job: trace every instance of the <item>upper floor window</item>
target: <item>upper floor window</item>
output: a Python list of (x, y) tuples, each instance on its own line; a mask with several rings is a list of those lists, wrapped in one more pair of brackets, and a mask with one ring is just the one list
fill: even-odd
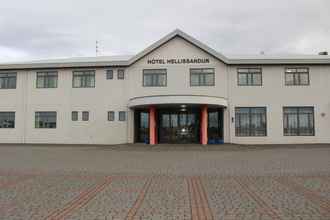
[(285, 85), (289, 85), (287, 86), (294, 85), (308, 85), (310, 84), (309, 77), (309, 68), (286, 68), (285, 71)]
[(106, 71), (106, 79), (108, 80), (113, 79), (113, 71), (114, 70), (110, 69)]
[(117, 72), (117, 79), (122, 80), (125, 78), (125, 70), (123, 69), (118, 69)]
[(283, 110), (284, 133), (285, 136), (314, 136), (314, 107), (284, 107)]
[(16, 83), (17, 73), (0, 73), (0, 89), (16, 89)]
[(249, 136), (266, 136), (267, 134), (266, 109), (265, 107), (239, 107), (235, 108), (235, 130), (236, 136), (246, 137)]
[(238, 85), (241, 86), (262, 86), (262, 72), (261, 68), (238, 68)]
[(35, 112), (35, 128), (56, 128), (57, 114), (58, 113), (51, 111), (53, 112)]
[(36, 87), (39, 88), (57, 88), (58, 74), (58, 72), (56, 71), (48, 71), (46, 72), (37, 72), (37, 78)]
[(76, 88), (90, 88), (95, 87), (95, 71), (93, 70), (87, 70), (85, 71), (74, 71), (73, 74), (73, 87)]
[(15, 128), (15, 112), (0, 112), (0, 128)]
[(215, 69), (211, 68), (193, 68), (195, 69), (190, 69), (190, 85), (193, 86), (214, 86), (215, 84)]
[(147, 69), (143, 70), (143, 86), (148, 87), (165, 87), (167, 84), (167, 70), (165, 69)]

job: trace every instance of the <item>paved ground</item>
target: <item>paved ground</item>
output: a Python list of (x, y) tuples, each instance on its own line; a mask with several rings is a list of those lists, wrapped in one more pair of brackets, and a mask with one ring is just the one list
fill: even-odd
[(310, 146), (293, 146), (249, 147), (224, 145), (205, 148), (198, 146), (160, 146), (152, 148), (142, 146), (90, 147), (71, 147), (43, 146), (33, 147), (25, 146), (0, 146), (0, 219), (10, 220), (64, 219), (101, 220), (124, 219), (180, 220), (185, 219), (201, 220), (208, 219), (219, 220), (262, 219), (330, 220), (330, 145)]

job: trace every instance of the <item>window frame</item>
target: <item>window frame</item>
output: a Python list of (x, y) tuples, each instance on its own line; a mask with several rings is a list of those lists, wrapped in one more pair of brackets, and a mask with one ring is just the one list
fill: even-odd
[[(310, 68), (308, 67), (285, 67), (284, 72), (284, 76), (285, 86), (310, 86)], [(303, 74), (307, 74), (308, 78), (308, 83), (306, 84), (302, 84), (301, 81), (301, 75)], [(287, 75), (290, 75), (288, 74), (292, 74), (294, 78), (293, 83), (291, 84), (287, 82)], [(308, 71), (306, 72), (298, 72), (299, 69), (305, 69)], [(288, 72), (289, 69), (294, 69), (297, 71), (293, 72)], [(297, 83), (295, 80), (297, 76)]]
[[(87, 122), (90, 120), (90, 115), (89, 111), (82, 111), (82, 121)], [(87, 113), (87, 120), (85, 117)]]
[[(55, 111), (36, 111), (35, 114), (35, 129), (56, 129), (57, 127), (57, 112)], [(40, 127), (38, 126), (37, 128), (37, 115), (42, 113), (48, 114), (51, 113), (55, 113), (55, 127)]]
[[(262, 87), (263, 85), (263, 72), (262, 67), (237, 67), (237, 85), (240, 86), (255, 86)], [(253, 74), (254, 75), (260, 75), (260, 84), (249, 84), (249, 76), (252, 76), (251, 79), (253, 79)], [(246, 83), (244, 84), (240, 83), (240, 81), (239, 79), (241, 74), (244, 75), (242, 74), (246, 75)], [(261, 71), (259, 72), (250, 72), (250, 70), (254, 70), (252, 69), (258, 69)], [(241, 69), (247, 69), (248, 71), (249, 72), (240, 72)]]
[[(284, 106), (282, 109), (283, 127), (283, 136), (290, 137), (309, 137), (316, 136), (315, 127), (315, 107), (313, 106)], [(313, 131), (311, 135), (300, 135), (300, 129), (301, 129), (299, 125), (300, 124), (299, 119), (299, 110), (304, 108), (310, 108), (314, 111), (312, 113), (313, 119), (313, 126), (312, 131)], [(291, 108), (292, 109), (296, 108), (297, 110), (297, 134), (286, 134), (285, 129), (285, 111), (283, 111), (287, 108)]]
[[(127, 116), (126, 111), (119, 111), (118, 114), (118, 121), (119, 121), (123, 122), (127, 120)], [(124, 118), (122, 121), (121, 114), (124, 114)]]
[[(36, 74), (36, 88), (39, 89), (49, 89), (58, 88), (58, 71), (54, 70), (47, 71), (47, 70), (45, 71), (37, 71)], [(56, 83), (55, 87), (49, 87), (49, 79), (46, 78), (50, 76), (47, 75), (52, 73), (56, 73)], [(46, 81), (45, 79), (44, 83), (44, 87), (40, 87), (38, 84), (38, 80), (40, 77), (45, 78), (48, 80)], [(45, 74), (48, 76), (39, 76), (39, 74)]]
[[(235, 136), (238, 137), (248, 137), (246, 138), (253, 137), (267, 137), (268, 135), (268, 126), (267, 111), (267, 107), (265, 106), (257, 106), (255, 107), (235, 107)], [(251, 110), (254, 109), (264, 109), (265, 111), (265, 130), (264, 135), (251, 135), (252, 131), (251, 126), (252, 122), (251, 124), (252, 119), (251, 114), (252, 116)], [(236, 124), (237, 117), (236, 112), (237, 109), (249, 109), (249, 130), (248, 135), (238, 135)]]
[[(165, 68), (162, 68), (158, 69), (143, 69), (142, 79), (142, 83), (143, 87), (167, 87), (167, 69)], [(145, 85), (145, 75), (149, 75), (154, 77), (154, 76), (165, 75), (165, 85)], [(166, 72), (164, 73), (147, 73), (144, 71), (158, 71), (160, 70), (164, 70)]]
[[(96, 80), (96, 71), (94, 70), (75, 70), (73, 71), (72, 72), (72, 88), (95, 88)], [(84, 86), (75, 86), (74, 82), (75, 78), (75, 77), (79, 77), (74, 75), (77, 73), (83, 73), (82, 75), (84, 78), (83, 82)], [(93, 86), (86, 86), (86, 77), (88, 76), (94, 76), (94, 82)], [(93, 73), (91, 74), (85, 74), (88, 72)]]
[[(10, 72), (0, 72), (0, 79), (5, 79), (5, 83), (3, 83), (7, 86), (2, 88), (0, 84), (0, 90), (11, 89), (16, 89), (17, 87), (17, 72), (13, 72), (9, 71)], [(13, 87), (9, 87), (10, 83), (9, 84), (9, 79), (13, 79), (14, 77), (15, 81), (15, 86)]]
[[(125, 69), (117, 69), (117, 80), (125, 80)], [(121, 78), (120, 76), (121, 72), (123, 74)]]
[[(191, 68), (189, 69), (190, 77), (190, 87), (210, 87), (215, 86), (215, 68)], [(209, 75), (207, 74), (212, 74), (212, 84), (205, 84), (205, 75)], [(192, 75), (198, 75), (198, 85), (193, 85), (192, 82)], [(205, 70), (213, 70), (213, 73), (204, 73)], [(199, 70), (202, 72), (196, 73), (192, 73), (193, 70)], [(204, 77), (204, 84), (201, 84), (201, 77)]]
[[(1, 113), (2, 114), (7, 114), (7, 121), (9, 121), (8, 118), (11, 119), (10, 116), (12, 113), (13, 117), (13, 127), (4, 127), (0, 126), (0, 129), (15, 129), (16, 125), (16, 112), (14, 111), (1, 111), (0, 114), (0, 118), (1, 120), (2, 119)], [(2, 123), (0, 123), (0, 125), (2, 125)], [(0, 120), (0, 122), (2, 121)]]
[[(108, 111), (107, 114), (107, 120), (110, 121), (115, 121), (115, 111)], [(111, 116), (113, 117), (110, 117)]]

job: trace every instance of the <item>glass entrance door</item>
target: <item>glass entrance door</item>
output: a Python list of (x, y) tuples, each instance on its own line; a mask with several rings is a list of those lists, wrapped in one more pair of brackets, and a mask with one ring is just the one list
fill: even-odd
[(173, 109), (166, 110), (159, 110), (159, 142), (162, 143), (199, 143), (199, 111), (193, 110), (180, 111)]

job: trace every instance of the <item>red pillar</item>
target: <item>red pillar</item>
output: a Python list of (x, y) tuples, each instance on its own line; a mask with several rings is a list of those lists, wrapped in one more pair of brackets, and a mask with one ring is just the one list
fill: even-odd
[(149, 109), (149, 141), (150, 145), (154, 145), (157, 144), (156, 126), (156, 110), (155, 106), (150, 106)]
[(207, 145), (208, 141), (208, 109), (207, 105), (203, 105), (201, 109), (201, 113), (200, 136), (200, 141), (202, 145)]

